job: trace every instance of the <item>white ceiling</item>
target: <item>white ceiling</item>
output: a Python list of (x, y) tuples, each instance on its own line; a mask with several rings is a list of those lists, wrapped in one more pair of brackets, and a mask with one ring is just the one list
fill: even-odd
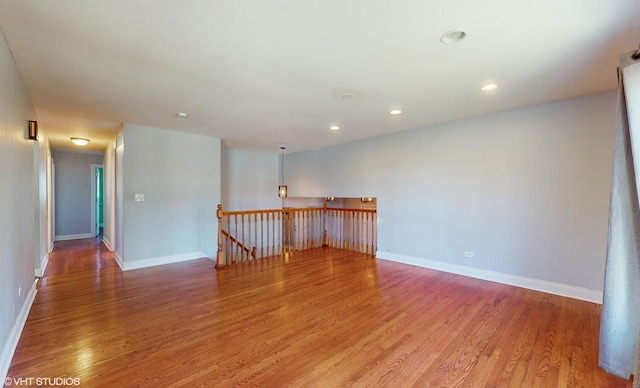
[[(124, 122), (220, 137), (226, 146), (277, 153), (283, 143), (289, 152), (315, 148), (535, 104), (616, 89), (617, 55), (636, 49), (640, 41), (640, 0), (350, 0), (187, 0), (0, 0), (0, 24), (39, 114), (39, 123), (56, 148), (71, 147), (69, 136), (90, 137), (89, 150), (102, 150)], [(469, 35), (460, 44), (449, 46), (440, 43), (440, 36), (451, 29), (462, 29)], [(491, 81), (501, 85), (494, 92), (482, 93), (479, 86)], [(346, 91), (357, 96), (349, 101), (338, 97)], [(402, 108), (403, 115), (389, 116), (389, 109)], [(188, 119), (177, 118), (178, 111), (190, 114)], [(327, 128), (335, 124), (342, 128), (336, 133)]]

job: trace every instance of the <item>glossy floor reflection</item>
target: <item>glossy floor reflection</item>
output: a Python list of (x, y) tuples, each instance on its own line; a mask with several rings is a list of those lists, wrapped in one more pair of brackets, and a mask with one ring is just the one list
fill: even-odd
[(372, 258), (368, 256), (335, 249), (317, 249), (296, 253), (286, 258), (270, 258), (215, 270), (213, 260), (202, 259), (121, 273), (110, 251), (94, 239), (57, 243), (9, 370), (9, 377), (62, 377), (79, 378), (83, 387), (239, 386), (418, 386), (522, 387), (538, 386), (625, 387), (625, 382), (597, 368), (600, 305)]

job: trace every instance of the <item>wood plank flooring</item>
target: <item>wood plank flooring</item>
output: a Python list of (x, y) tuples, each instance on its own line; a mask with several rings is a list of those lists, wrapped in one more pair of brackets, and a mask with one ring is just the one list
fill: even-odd
[(121, 273), (113, 259), (113, 254), (92, 239), (57, 243), (8, 373), (11, 378), (48, 377), (78, 378), (84, 387), (180, 387), (184, 386), (341, 387), (625, 387), (626, 381), (606, 373), (597, 366), (600, 305), (372, 258), (368, 256), (334, 249), (317, 249), (294, 254), (289, 259), (271, 258), (215, 270), (214, 261), (203, 259)]

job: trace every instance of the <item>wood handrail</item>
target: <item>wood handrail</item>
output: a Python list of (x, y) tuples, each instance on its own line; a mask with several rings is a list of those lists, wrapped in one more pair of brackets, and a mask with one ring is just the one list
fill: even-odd
[[(233, 215), (251, 215), (256, 214), (275, 213), (298, 212), (298, 211), (319, 210), (324, 210), (324, 207), (305, 207), (301, 208), (287, 208), (277, 209), (255, 210), (228, 211), (223, 211), (224, 216)], [(366, 209), (344, 208), (339, 208), (327, 207), (326, 210), (347, 211), (352, 211), (366, 213), (375, 213), (378, 211), (374, 209)]]
[(322, 207), (308, 207), (256, 210), (224, 211), (220, 204), (217, 209), (218, 227), (218, 249), (216, 263), (217, 268), (223, 267), (227, 264), (247, 260), (247, 252), (253, 259), (290, 254), (297, 251), (323, 247), (332, 247), (375, 255), (377, 235), (377, 213), (376, 209), (330, 208), (326, 204)]

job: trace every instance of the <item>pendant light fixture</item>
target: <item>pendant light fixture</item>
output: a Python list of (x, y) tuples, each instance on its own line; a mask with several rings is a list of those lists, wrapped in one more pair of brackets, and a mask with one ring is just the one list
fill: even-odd
[(281, 158), (280, 162), (281, 166), (281, 179), (280, 184), (278, 187), (278, 197), (282, 198), (286, 198), (287, 196), (287, 186), (285, 185), (284, 176), (284, 150), (287, 149), (283, 146), (280, 146), (281, 152)]

